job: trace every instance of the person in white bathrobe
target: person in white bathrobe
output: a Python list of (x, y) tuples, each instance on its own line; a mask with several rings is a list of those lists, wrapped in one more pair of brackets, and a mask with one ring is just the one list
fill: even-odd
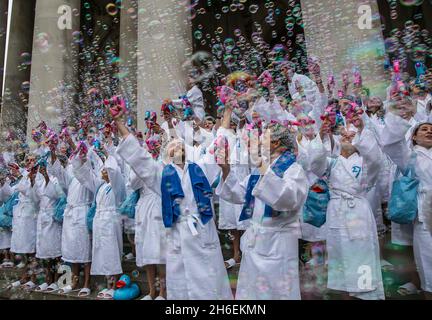
[(16, 189), (19, 193), (18, 204), (14, 206), (13, 211), (11, 246), (11, 252), (19, 254), (29, 254), (33, 255), (36, 251), (36, 226), (38, 209), (37, 206), (37, 198), (35, 193), (35, 189), (32, 188), (36, 180), (37, 170), (34, 166), (36, 162), (36, 157), (32, 155), (28, 155), (25, 161), (28, 170), (24, 169), (20, 172), (24, 175), (17, 184)]
[[(238, 279), (236, 295), (236, 300), (265, 300), (270, 299), (278, 300), (282, 299), (297, 300), (301, 299), (299, 277), (299, 267), (298, 240), (301, 236), (299, 215), (307, 196), (308, 182), (305, 172), (301, 166), (295, 162), (294, 149), (294, 138), (287, 128), (277, 125), (270, 125), (267, 129), (270, 134), (265, 134), (263, 144), (270, 147), (270, 159), (263, 159), (260, 167), (242, 181), (238, 180), (235, 174), (231, 172), (229, 163), (221, 164), (223, 175), (216, 192), (219, 196), (233, 203), (244, 204), (242, 215), (250, 210), (252, 216), (250, 220), (251, 224), (241, 238), (241, 246), (243, 254)], [(284, 172), (278, 172), (273, 168), (289, 154), (289, 160), (294, 159)], [(254, 187), (250, 191), (250, 183), (255, 175), (261, 176)], [(247, 209), (247, 200), (250, 196), (254, 197), (254, 203), (250, 203)], [(268, 208), (272, 211), (271, 215), (267, 214)]]
[(329, 172), (328, 182), (331, 196), (328, 204), (326, 221), (327, 229), (328, 275), (327, 288), (348, 293), (350, 297), (370, 300), (385, 299), (381, 271), (379, 247), (375, 219), (366, 196), (368, 189), (374, 185), (378, 176), (382, 157), (382, 153), (373, 132), (364, 127), (364, 123), (358, 115), (350, 119), (351, 127), (355, 126), (356, 132), (342, 128), (339, 144), (340, 155), (332, 159), (327, 159), (327, 152), (321, 140), (331, 131), (329, 121), (324, 121), (319, 135), (313, 141), (315, 146), (310, 154), (311, 160), (318, 176), (322, 176), (325, 172)]
[[(239, 221), (240, 214), (242, 210), (242, 204), (238, 204), (228, 201), (223, 198), (219, 198), (219, 215), (218, 228), (221, 230), (229, 230), (230, 235), (232, 236), (233, 254), (232, 258), (225, 261), (227, 269), (232, 268), (235, 264), (239, 264), (241, 259), (240, 242), (241, 235), (247, 228), (249, 224), (248, 221)], [(249, 175), (249, 169), (248, 164), (240, 163), (239, 155), (241, 151), (240, 149), (241, 135), (235, 131), (237, 126), (231, 119), (232, 110), (228, 108), (224, 112), (224, 114), (221, 125), (216, 134), (217, 139), (225, 138), (228, 144), (228, 149), (231, 154), (230, 158), (231, 168), (233, 172), (241, 181)], [(237, 130), (241, 130), (239, 127)]]
[(122, 228), (121, 217), (117, 210), (126, 197), (126, 189), (123, 177), (120, 169), (114, 156), (103, 149), (106, 159), (99, 175), (92, 167), (86, 156), (81, 157), (79, 164), (74, 167), (74, 173), (77, 180), (95, 195), (96, 211), (93, 221), (92, 230), (92, 254), (91, 275), (103, 275), (107, 277), (107, 287), (98, 293), (98, 298), (107, 299), (112, 299), (114, 294), (114, 285), (122, 271), (121, 261), (123, 248)]
[[(167, 151), (171, 164), (170, 168), (177, 174), (180, 181), (180, 188), (183, 192), (185, 198), (176, 200), (174, 205), (181, 210), (177, 220), (167, 230), (166, 278), (167, 300), (221, 300), (232, 299), (232, 294), (227, 273), (224, 264), (219, 240), (214, 220), (210, 219), (205, 224), (200, 220), (201, 216), (198, 207), (202, 204), (195, 202), (194, 191), (191, 180), (192, 173), (188, 171), (189, 167), (199, 168), (205, 175), (200, 177), (207, 180), (210, 184), (214, 181), (219, 170), (215, 164), (209, 165), (199, 161), (199, 164), (185, 163), (185, 151), (184, 144), (178, 140), (173, 140), (168, 144)], [(116, 118), (117, 127), (124, 140), (118, 145), (118, 153), (129, 163), (135, 172), (146, 184), (150, 188), (160, 196), (164, 197), (164, 192), (169, 192), (171, 186), (162, 185), (162, 178), (170, 178), (163, 174), (165, 168), (161, 163), (154, 160), (148, 151), (140, 147), (136, 138), (129, 132), (121, 119), (122, 113), (121, 110)], [(173, 163), (175, 153), (177, 161)]]
[[(72, 283), (62, 288), (59, 293), (67, 293), (78, 288), (79, 282), (80, 267), (84, 264), (84, 280), (83, 287), (80, 289), (79, 296), (88, 296), (90, 292), (91, 246), (91, 239), (86, 220), (86, 216), (93, 199), (93, 193), (81, 183), (76, 178), (73, 171), (73, 165), (79, 165), (80, 160), (76, 157), (70, 160), (64, 167), (58, 158), (55, 150), (51, 150), (51, 166), (47, 167), (50, 174), (57, 178), (58, 182), (67, 195), (67, 204), (64, 213), (62, 229), (61, 249), (62, 255), (62, 260), (72, 264)], [(71, 139), (69, 139), (69, 144), (74, 151), (75, 145)]]
[[(166, 231), (162, 221), (162, 215), (161, 200), (160, 196), (145, 184), (144, 180), (139, 177), (132, 168), (140, 165), (140, 163), (130, 162), (130, 166), (128, 186), (134, 191), (139, 191), (140, 196), (135, 209), (135, 234), (136, 256), (136, 263), (138, 267), (144, 267), (146, 271), (146, 276), (149, 288), (149, 293), (144, 296), (141, 300), (166, 299), (166, 278), (165, 274), (166, 256)], [(160, 153), (161, 144), (157, 143), (152, 151), (153, 155)], [(156, 289), (156, 275), (159, 275), (160, 289), (158, 293)], [(158, 157), (155, 161), (162, 161)]]
[(57, 200), (65, 194), (54, 177), (48, 175), (46, 165), (40, 165), (39, 172), (43, 179), (41, 179), (33, 186), (38, 200), (39, 212), (37, 218), (36, 251), (36, 258), (43, 260), (46, 276), (46, 281), (35, 289), (38, 291), (53, 291), (58, 289), (56, 282), (58, 275), (56, 268), (56, 264), (59, 260), (61, 256), (61, 246), (62, 224), (54, 220), (53, 217)]
[[(420, 182), (418, 193), (418, 216), (414, 222), (413, 234), (414, 256), (421, 283), (426, 299), (432, 300), (432, 122), (422, 122), (412, 126), (408, 120), (413, 114), (400, 113), (402, 116), (389, 112), (386, 117), (386, 129), (383, 134), (383, 149), (403, 172), (406, 168), (415, 153), (415, 161), (414, 166), (417, 178)], [(405, 138), (408, 133), (412, 137), (408, 144)], [(403, 109), (403, 102), (397, 107)]]

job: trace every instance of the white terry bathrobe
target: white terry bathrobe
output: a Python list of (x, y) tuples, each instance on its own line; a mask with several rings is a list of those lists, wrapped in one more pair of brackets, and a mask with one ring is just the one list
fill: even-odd
[[(311, 157), (309, 157), (309, 149), (314, 147), (313, 141), (303, 136), (301, 141), (297, 140), (298, 152), (298, 156), (297, 161), (303, 168), (305, 170), (308, 181), (308, 188), (312, 187), (316, 182), (320, 178), (314, 174), (312, 169)], [(326, 236), (326, 230), (327, 228), (325, 224), (318, 228), (310, 224), (303, 222), (303, 212), (300, 213), (301, 229), (302, 239), (306, 241), (313, 242), (321, 241), (325, 240)]]
[[(390, 175), (392, 164), (391, 160), (385, 155), (383, 155), (378, 177), (375, 185), (368, 191), (367, 196), (377, 224), (377, 230), (379, 234), (383, 234), (386, 230), (386, 226), (384, 224), (382, 206), (381, 207), (382, 202), (387, 202), (390, 178)], [(361, 116), (365, 122), (366, 127), (374, 133), (379, 145), (381, 145), (381, 138), (385, 125), (384, 119), (383, 119), (376, 114), (369, 116), (365, 113)]]
[[(0, 228), (0, 250), (7, 249), (11, 248), (11, 241), (12, 231), (7, 228)], [(14, 191), (12, 187), (10, 186), (10, 182), (7, 178), (4, 184), (4, 185), (0, 187), (0, 205), (3, 205), (9, 198), (13, 193)]]
[[(320, 168), (316, 175), (322, 175), (330, 168), (330, 175), (328, 180), (331, 198), (328, 204), (326, 222), (327, 230), (328, 274), (328, 288), (348, 292), (353, 296), (362, 299), (385, 299), (380, 262), (379, 245), (375, 218), (366, 197), (369, 188), (375, 185), (379, 173), (382, 156), (381, 150), (372, 131), (364, 127), (362, 134), (357, 133), (353, 140), (353, 146), (360, 152), (352, 154), (349, 158), (345, 158), (340, 155), (335, 159), (327, 159), (325, 147), (310, 149), (316, 152), (310, 154), (315, 168)], [(318, 145), (321, 140), (319, 136), (315, 140)]]
[(90, 233), (87, 226), (86, 219), (87, 213), (93, 198), (92, 192), (77, 180), (73, 172), (73, 164), (80, 160), (74, 157), (65, 169), (57, 159), (53, 165), (48, 167), (49, 173), (56, 177), (63, 190), (67, 190), (67, 205), (65, 209), (62, 228), (62, 239), (61, 244), (62, 258), (65, 262), (74, 263), (86, 263), (91, 262), (91, 242)]
[[(282, 179), (273, 172), (270, 166), (265, 175), (261, 177), (252, 192), (255, 199), (252, 218), (248, 228), (241, 238), (241, 248), (243, 253), (240, 268), (236, 294), (236, 300), (277, 300), (284, 299), (297, 300), (301, 299), (299, 280), (299, 267), (298, 240), (301, 234), (299, 216), (307, 195), (308, 183), (306, 175), (302, 167), (294, 162), (285, 172)], [(242, 204), (245, 200), (246, 190), (250, 175), (246, 177), (243, 181), (239, 181), (231, 171), (225, 181), (221, 181), (216, 190), (217, 195), (233, 203)], [(275, 210), (285, 212), (275, 217), (264, 217), (265, 204), (269, 205)]]
[(410, 160), (412, 153), (416, 153), (415, 171), (420, 183), (418, 191), (418, 216), (414, 222), (413, 235), (414, 256), (421, 282), (421, 286), (424, 291), (432, 292), (432, 149), (427, 149), (418, 145), (412, 146), (412, 142), (407, 143), (405, 136), (408, 132), (412, 137), (415, 128), (419, 126), (419, 123), (413, 126), (407, 121), (389, 112), (386, 117), (386, 129), (383, 135), (383, 149), (401, 170), (405, 170)]
[[(145, 184), (144, 180), (137, 176), (132, 167), (129, 173), (129, 187), (133, 190), (140, 190), (140, 196), (135, 209), (135, 235), (136, 257), (136, 263), (138, 267), (142, 267), (146, 265), (155, 264), (166, 264), (166, 231), (162, 219), (161, 197)], [(138, 163), (131, 163), (132, 166), (142, 165)]]
[(34, 186), (37, 197), (39, 201), (39, 213), (37, 219), (36, 257), (40, 259), (49, 259), (61, 257), (61, 246), (62, 224), (54, 220), (53, 217), (56, 201), (64, 194), (62, 189), (54, 177), (50, 176), (50, 180), (47, 185), (43, 177)]
[[(188, 170), (188, 164), (186, 163), (184, 169), (174, 165), (181, 181), (181, 186), (185, 196), (180, 202), (181, 215), (171, 228), (167, 228), (166, 280), (167, 290), (167, 299), (172, 300), (221, 300), (232, 299), (232, 294), (227, 273), (224, 262), (215, 224), (213, 219), (204, 225), (200, 221), (197, 205), (195, 201)], [(139, 143), (133, 135), (129, 136), (119, 144), (117, 151), (133, 169), (140, 178), (144, 180), (145, 184), (161, 197), (161, 182), (163, 167), (162, 163), (155, 161), (144, 148), (140, 148)], [(210, 167), (216, 165), (200, 165), (210, 184), (211, 184), (219, 171), (213, 172)]]
[[(222, 198), (219, 198), (219, 215), (218, 228), (222, 230), (246, 230), (249, 224), (249, 221), (239, 221), (240, 216), (243, 206), (242, 204), (234, 203), (228, 201)], [(240, 150), (239, 143), (240, 135), (236, 135), (233, 130), (220, 127), (217, 132), (217, 137), (224, 136), (228, 142), (230, 153), (229, 162), (230, 160), (231, 167), (237, 178), (241, 181), (249, 175), (249, 171), (248, 164), (240, 164), (239, 154)], [(209, 147), (212, 148), (213, 144)]]
[[(11, 252), (24, 254), (29, 253), (35, 253), (36, 249), (36, 228), (38, 208), (37, 205), (37, 198), (35, 193), (35, 189), (31, 187), (31, 183), (27, 171), (23, 172), (23, 176), (14, 189), (19, 192), (19, 202), (14, 206), (13, 211), (11, 247)], [(40, 175), (37, 175), (36, 180), (37, 181)]]
[(117, 275), (122, 273), (121, 259), (123, 248), (122, 229), (121, 216), (117, 210), (126, 197), (126, 189), (121, 171), (114, 156), (109, 155), (104, 164), (104, 167), (108, 173), (110, 183), (106, 183), (101, 177), (101, 173), (96, 171), (100, 168), (93, 169), (88, 160), (81, 165), (74, 167), (74, 172), (77, 179), (94, 194), (97, 192), (96, 197), (96, 213), (93, 221), (92, 236), (92, 256), (91, 275)]

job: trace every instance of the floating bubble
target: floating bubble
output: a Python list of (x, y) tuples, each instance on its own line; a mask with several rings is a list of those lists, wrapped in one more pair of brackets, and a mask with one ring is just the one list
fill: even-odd
[(108, 14), (112, 16), (113, 16), (117, 15), (118, 11), (118, 9), (116, 5), (112, 3), (108, 3), (110, 4), (107, 4), (105, 8)]
[(31, 65), (31, 54), (27, 52), (22, 52), (20, 56), (22, 61), (21, 65), (27, 65), (25, 66)]
[(38, 33), (35, 37), (35, 46), (43, 53), (44, 53), (48, 52), (51, 46), (49, 42), (49, 35), (46, 33), (44, 32), (40, 32), (42, 33)]
[(161, 40), (165, 35), (162, 24), (159, 20), (152, 20), (148, 25), (149, 32), (153, 39), (157, 40)]
[(30, 88), (30, 82), (28, 81), (24, 81), (21, 85), (21, 89), (26, 93), (28, 93)]

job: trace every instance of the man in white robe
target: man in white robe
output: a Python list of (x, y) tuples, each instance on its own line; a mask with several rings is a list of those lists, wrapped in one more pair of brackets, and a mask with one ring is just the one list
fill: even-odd
[[(308, 187), (307, 177), (302, 167), (294, 161), (285, 172), (277, 174), (273, 167), (287, 151), (293, 157), (294, 145), (294, 140), (287, 128), (275, 129), (277, 125), (272, 127), (265, 135), (263, 144), (270, 147), (270, 159), (263, 159), (258, 171), (252, 173), (261, 175), (252, 192), (254, 203), (248, 210), (252, 211), (251, 224), (241, 238), (241, 246), (243, 254), (239, 274), (236, 295), (236, 299), (242, 300), (249, 299), (285, 299), (300, 300), (298, 241), (301, 233), (299, 215), (306, 198)], [(216, 192), (219, 196), (233, 203), (244, 204), (248, 192), (249, 182), (252, 176), (248, 175), (243, 181), (239, 181), (228, 163), (222, 164), (222, 178)], [(269, 205), (273, 211), (272, 216), (265, 216)]]
[[(188, 169), (192, 163), (185, 163), (185, 147), (179, 140), (175, 140), (169, 144), (167, 149), (172, 165), (180, 180), (184, 196), (179, 202), (181, 215), (167, 232), (166, 282), (167, 288), (167, 300), (174, 300), (183, 299), (187, 300), (210, 299), (232, 299), (232, 293), (224, 264), (219, 240), (214, 220), (210, 219), (206, 224), (201, 223), (200, 214), (198, 210), (198, 205), (194, 197), (193, 189)], [(117, 151), (144, 182), (158, 194), (162, 196), (162, 173), (164, 169), (161, 163), (155, 161), (147, 150), (139, 147), (139, 142), (127, 129), (121, 120), (122, 112), (116, 118), (117, 128), (124, 139), (120, 144)], [(210, 184), (214, 181), (218, 172), (217, 167), (213, 164), (209, 165), (199, 162), (199, 166)], [(177, 164), (173, 162), (175, 152), (179, 156)]]

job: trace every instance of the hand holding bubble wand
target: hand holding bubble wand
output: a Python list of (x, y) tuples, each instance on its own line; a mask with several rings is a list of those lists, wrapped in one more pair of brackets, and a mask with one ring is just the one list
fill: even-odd
[(346, 112), (346, 117), (345, 115), (348, 124), (352, 124), (356, 127), (358, 128), (362, 125), (363, 121), (362, 122), (361, 116), (364, 112), (364, 111), (360, 106), (355, 103), (350, 103), (350, 104)]
[(42, 120), (36, 128), (40, 130), (39, 131), (43, 134), (46, 134), (48, 128), (45, 122), (43, 121)]
[(56, 149), (59, 142), (59, 139), (57, 134), (51, 129), (49, 129), (47, 133), (48, 138), (47, 139), (45, 142), (45, 143), (49, 148), (51, 151), (55, 152)]
[(230, 108), (238, 108), (239, 106), (237, 100), (240, 94), (238, 92), (231, 88), (227, 86), (220, 86), (216, 88), (217, 94), (222, 104), (226, 106), (228, 103)]
[(229, 158), (229, 146), (228, 141), (226, 137), (221, 135), (222, 136), (219, 136), (215, 139), (214, 146), (213, 150), (209, 150), (210, 154), (214, 154), (215, 160), (218, 165), (229, 165), (228, 156)]
[(392, 83), (391, 96), (393, 96), (397, 94), (401, 96), (408, 96), (409, 94), (407, 88), (402, 80), (401, 75), (400, 64), (399, 60), (395, 60), (393, 63), (393, 76)]
[(363, 82), (361, 74), (357, 67), (356, 69), (355, 67), (354, 74), (354, 80), (353, 85), (354, 83), (353, 90), (353, 94), (357, 97), (359, 96), (362, 86)]
[(345, 97), (348, 93), (348, 91), (350, 83), (349, 76), (348, 72), (344, 71), (342, 74), (342, 79), (343, 86), (342, 88), (343, 94)]
[(333, 95), (335, 87), (335, 79), (333, 74), (330, 74), (327, 79), (327, 83), (328, 97), (331, 98), (333, 97)]
[(81, 140), (76, 147), (76, 148), (72, 153), (70, 157), (70, 159), (72, 159), (76, 156), (78, 155), (80, 159), (84, 162), (86, 159), (87, 154), (88, 152), (88, 148), (85, 142), (86, 141)]
[(103, 103), (107, 108), (108, 106), (112, 118), (116, 119), (122, 115), (127, 113), (127, 109), (125, 100), (119, 96), (115, 96), (111, 97), (111, 99), (104, 99)]
[(155, 126), (157, 120), (157, 116), (156, 112), (145, 111), (145, 122), (147, 130), (147, 133), (145, 133), (149, 136), (153, 135)]

